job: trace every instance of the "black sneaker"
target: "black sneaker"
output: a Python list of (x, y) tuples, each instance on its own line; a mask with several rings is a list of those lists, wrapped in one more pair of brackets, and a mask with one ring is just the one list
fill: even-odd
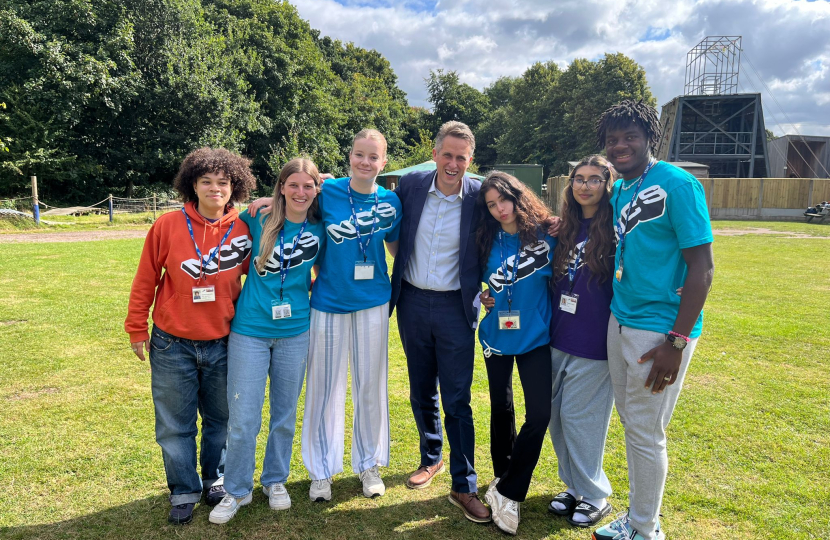
[(210, 507), (214, 507), (219, 504), (226, 494), (226, 492), (222, 484), (215, 484), (208, 489), (206, 494), (205, 499), (206, 504)]
[(176, 505), (171, 508), (168, 518), (168, 522), (172, 524), (184, 525), (192, 521), (193, 514), (195, 503), (186, 503), (184, 504)]

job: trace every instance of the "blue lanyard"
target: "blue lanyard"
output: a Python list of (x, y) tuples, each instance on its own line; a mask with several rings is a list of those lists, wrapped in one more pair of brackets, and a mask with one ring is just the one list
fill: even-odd
[(578, 270), (580, 260), (590, 237), (586, 234), (586, 238), (584, 242), (578, 252), (575, 261), (573, 268), (569, 267), (568, 266), (569, 285), (569, 289), (568, 293), (571, 294), (573, 290), (574, 286), (575, 277)]
[(181, 209), (186, 219), (187, 226), (197, 254), (199, 258), (200, 266), (200, 280), (204, 279), (204, 274), (203, 267), (209, 266), (213, 260), (219, 253), (221, 247), (227, 239), (231, 232), (235, 223), (236, 222), (231, 222), (229, 229), (221, 240), (216, 248), (210, 251), (208, 259), (203, 264), (203, 257), (199, 247), (196, 242), (192, 226), (191, 221), (184, 208)]
[[(625, 245), (625, 241), (628, 231), (628, 222), (635, 202), (639, 193), (641, 186), (646, 178), (647, 174), (650, 170), (658, 161), (651, 159), (642, 174), (636, 186), (635, 191), (629, 204), (629, 209), (625, 219), (624, 225), (620, 225), (619, 220), (614, 221), (620, 240), (620, 260), (619, 267), (623, 267), (623, 260)], [(618, 206), (619, 202), (619, 198), (622, 191), (622, 182), (615, 201), (615, 206)], [(620, 213), (622, 214), (622, 209), (620, 209)]]
[(513, 265), (511, 280), (508, 281), (507, 259), (505, 258), (504, 251), (503, 231), (499, 231), (498, 237), (500, 252), (501, 267), (505, 281), (505, 288), (507, 289), (508, 311), (511, 311), (513, 288), (516, 280), (519, 263), (520, 242), (520, 238), (517, 237), (517, 247)]
[[(291, 260), (289, 259), (287, 267), (285, 264), (284, 253), (285, 248), (284, 239), (284, 225), (280, 232), (280, 276), (281, 280), (280, 295), (280, 301), (283, 301), (283, 292), (284, 286), (291, 264)], [(302, 235), (309, 220), (306, 217), (298, 233), (295, 238), (291, 248), (291, 255), (293, 256), (297, 243)]]
[(357, 216), (350, 186), (347, 182), (347, 191), (354, 223), (359, 246), (365, 262), (367, 261), (367, 251), (375, 230), (375, 225), (376, 219), (375, 215), (377, 211), (378, 201), (377, 191), (374, 192), (374, 203), (371, 216), (372, 218), (372, 224), (365, 246), (363, 243)]

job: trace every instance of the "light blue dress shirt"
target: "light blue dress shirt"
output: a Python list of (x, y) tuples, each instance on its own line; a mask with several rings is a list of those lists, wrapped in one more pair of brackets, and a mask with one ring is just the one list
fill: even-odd
[(447, 196), (437, 189), (434, 174), (417, 230), (413, 252), (403, 273), (403, 279), (418, 288), (427, 290), (442, 291), (460, 290), (461, 286), (459, 274), (460, 232), (462, 208), (462, 200), (466, 190), (463, 186), (460, 193)]

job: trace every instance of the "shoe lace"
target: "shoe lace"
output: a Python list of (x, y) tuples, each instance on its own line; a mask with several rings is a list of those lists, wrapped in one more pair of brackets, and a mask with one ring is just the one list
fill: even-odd
[(269, 490), (270, 494), (275, 495), (284, 493), (286, 490), (283, 484), (278, 483), (270, 486)]
[(505, 509), (509, 512), (517, 515), (518, 517), (519, 511), (519, 504), (515, 501), (508, 499), (508, 501), (505, 507)]
[(613, 538), (613, 540), (633, 540), (629, 533), (629, 517), (628, 512), (622, 512), (617, 514), (616, 519), (608, 525), (609, 530), (617, 531), (617, 533)]
[(230, 506), (235, 502), (235, 498), (230, 494), (226, 494), (221, 501), (220, 500), (219, 506)]
[(361, 481), (366, 482), (367, 480), (376, 481), (380, 481), (380, 476), (379, 469), (377, 465), (372, 467), (361, 472), (359, 476), (360, 476)]

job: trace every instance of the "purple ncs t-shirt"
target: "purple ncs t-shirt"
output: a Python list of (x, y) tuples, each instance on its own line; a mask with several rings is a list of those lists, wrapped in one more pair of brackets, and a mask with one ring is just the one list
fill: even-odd
[[(592, 274), (582, 257), (575, 275), (573, 291), (578, 297), (576, 313), (572, 314), (561, 310), (559, 306), (562, 293), (568, 291), (570, 284), (567, 273), (556, 282), (552, 292), (553, 313), (550, 329), (551, 346), (563, 352), (583, 358), (597, 360), (607, 360), (607, 328), (610, 315), (610, 306), (613, 294), (613, 277), (609, 277), (603, 284), (597, 278), (590, 279)], [(573, 268), (577, 254), (585, 241), (592, 218), (582, 220), (575, 248), (570, 254), (569, 266)]]

